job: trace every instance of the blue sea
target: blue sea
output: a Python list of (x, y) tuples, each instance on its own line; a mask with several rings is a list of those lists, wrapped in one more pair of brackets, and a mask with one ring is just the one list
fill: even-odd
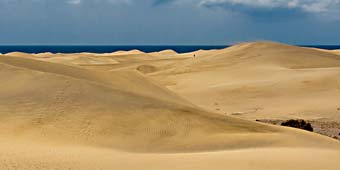
[[(225, 46), (219, 45), (221, 46), (197, 45), (182, 45), (174, 46), (176, 45), (150, 46), (152, 45), (145, 46), (139, 45), (141, 46), (128, 46), (106, 45), (0, 45), (0, 53), (4, 54), (7, 53), (14, 52), (37, 53), (49, 52), (56, 53), (78, 53), (82, 52), (101, 53), (108, 53), (117, 51), (122, 50), (126, 50), (124, 51), (136, 49), (146, 52), (154, 52), (169, 49), (171, 49), (179, 53), (182, 53), (196, 51), (201, 49), (205, 50), (216, 49), (223, 49), (229, 46)], [(311, 47), (331, 50), (340, 49), (340, 45), (302, 45), (305, 47)]]

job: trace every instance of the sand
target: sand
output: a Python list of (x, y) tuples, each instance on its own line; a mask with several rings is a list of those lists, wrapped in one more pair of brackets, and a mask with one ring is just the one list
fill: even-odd
[(340, 57), (329, 52), (303, 48), (268, 42), (261, 42), (259, 43), (247, 43), (234, 46), (226, 49), (214, 51), (209, 55), (185, 61), (167, 70), (161, 71), (150, 76), (165, 86), (184, 97), (195, 104), (211, 111), (218, 112), (222, 114), (236, 114), (241, 117), (249, 119), (264, 118), (297, 118), (299, 117), (311, 119), (326, 118), (340, 120), (339, 104), (340, 96)]
[(331, 52), (335, 54), (340, 55), (340, 50), (335, 50), (331, 51)]
[(70, 54), (35, 54), (13, 53), (0, 56), (0, 152), (0, 169), (25, 169), (32, 170), (47, 169), (136, 170), (195, 169), (202, 170), (237, 169), (252, 170), (269, 169), (286, 170), (337, 169), (340, 158), (340, 142), (331, 138), (317, 134), (300, 130), (261, 123), (249, 120), (259, 117), (297, 117), (339, 119), (339, 114), (332, 112), (340, 98), (339, 91), (340, 57), (332, 53), (268, 42), (240, 44), (226, 49), (202, 51), (180, 54), (168, 50), (157, 53), (144, 53), (136, 50), (128, 52), (119, 52), (99, 55), (90, 53)]

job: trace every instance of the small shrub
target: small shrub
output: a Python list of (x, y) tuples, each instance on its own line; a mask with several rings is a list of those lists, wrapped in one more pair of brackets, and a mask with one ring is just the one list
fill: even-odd
[(310, 123), (308, 123), (304, 120), (301, 119), (297, 120), (289, 120), (282, 123), (280, 124), (283, 126), (292, 127), (301, 129), (313, 132), (313, 128)]

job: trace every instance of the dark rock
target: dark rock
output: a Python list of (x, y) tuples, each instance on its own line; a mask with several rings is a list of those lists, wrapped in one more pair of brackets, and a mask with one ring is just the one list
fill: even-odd
[(280, 124), (283, 126), (292, 127), (301, 129), (313, 132), (313, 128), (310, 123), (308, 123), (304, 120), (301, 119), (297, 120), (289, 120), (282, 123)]

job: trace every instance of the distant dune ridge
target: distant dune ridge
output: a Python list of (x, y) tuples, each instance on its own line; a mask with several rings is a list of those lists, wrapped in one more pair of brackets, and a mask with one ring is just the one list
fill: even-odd
[(255, 170), (268, 169), (291, 170), (307, 170), (316, 169), (333, 170), (339, 167), (340, 153), (340, 142), (333, 139), (309, 132), (264, 124), (243, 119), (268, 118), (290, 118), (299, 117), (311, 119), (326, 119), (339, 120), (340, 96), (340, 56), (334, 51), (329, 51), (297, 47), (271, 42), (257, 42), (240, 44), (221, 50), (202, 50), (190, 53), (179, 54), (171, 50), (152, 53), (145, 53), (137, 50), (102, 54), (83, 53), (75, 54), (54, 54), (50, 53), (36, 54), (12, 53), (0, 56), (0, 169), (26, 169), (30, 170), (43, 169), (92, 169), (151, 170), (168, 169), (205, 170), (234, 169)]
[(338, 55), (340, 55), (340, 50), (333, 50), (332, 52)]

